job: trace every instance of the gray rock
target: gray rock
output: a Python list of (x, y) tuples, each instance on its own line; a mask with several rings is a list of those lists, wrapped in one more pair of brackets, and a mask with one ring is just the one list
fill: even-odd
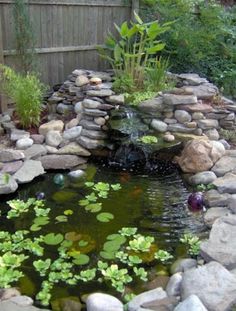
[(143, 112), (147, 113), (151, 113), (161, 112), (163, 109), (164, 108), (163, 99), (162, 97), (158, 97), (156, 98), (147, 100), (142, 102), (138, 105), (138, 109), (142, 111)]
[(172, 275), (167, 285), (165, 290), (166, 290), (168, 296), (180, 296), (180, 289), (182, 281), (182, 273), (176, 273)]
[(141, 307), (143, 304), (151, 302), (155, 300), (160, 300), (166, 298), (167, 296), (166, 292), (160, 287), (155, 289), (154, 289), (140, 294), (133, 298), (128, 304), (128, 311), (137, 311), (137, 309)]
[(82, 103), (82, 105), (84, 108), (91, 109), (99, 109), (99, 108), (101, 104), (100, 102), (94, 100), (88, 99), (84, 99)]
[(151, 127), (157, 131), (160, 132), (166, 132), (167, 130), (167, 126), (168, 128), (167, 124), (162, 121), (155, 119), (153, 119), (151, 123)]
[(94, 117), (94, 122), (99, 125), (101, 126), (105, 125), (106, 121), (106, 119), (102, 117), (96, 117), (95, 119)]
[(85, 108), (84, 110), (84, 114), (95, 117), (105, 117), (107, 114), (107, 112), (97, 109), (89, 109)]
[(30, 138), (24, 138), (17, 140), (16, 144), (16, 148), (19, 149), (24, 150), (32, 146), (33, 144), (33, 140)]
[(63, 140), (61, 133), (58, 131), (52, 130), (48, 132), (47, 133), (45, 139), (47, 145), (54, 147), (58, 147)]
[(16, 128), (15, 125), (16, 124), (12, 121), (10, 122), (3, 122), (1, 125), (8, 134), (11, 133), (12, 130)]
[(212, 99), (218, 92), (218, 90), (216, 86), (210, 83), (205, 83), (198, 86), (191, 86), (191, 89), (195, 96), (199, 99)]
[(20, 184), (22, 184), (27, 183), (31, 181), (35, 178), (45, 173), (45, 172), (40, 161), (30, 160), (26, 160), (23, 165), (13, 176), (16, 181)]
[(194, 86), (199, 85), (203, 83), (207, 83), (208, 81), (204, 78), (199, 77), (199, 75), (198, 74), (188, 73), (184, 73), (186, 74), (182, 74), (178, 75), (178, 78), (182, 78), (181, 79), (186, 81), (188, 85), (190, 85)]
[(224, 156), (216, 162), (212, 169), (213, 172), (218, 176), (223, 176), (227, 173), (236, 170), (236, 157), (233, 157), (225, 155), (226, 156)]
[(48, 101), (49, 105), (53, 105), (56, 104), (56, 105), (60, 103), (65, 99), (62, 97), (57, 96), (55, 92), (49, 99), (48, 97), (47, 103)]
[(39, 309), (33, 306), (29, 306), (23, 307), (18, 305), (13, 302), (9, 301), (3, 301), (5, 302), (0, 302), (0, 310), (3, 311), (48, 311), (50, 310), (43, 309)]
[(192, 115), (192, 119), (195, 120), (200, 120), (204, 118), (204, 114), (201, 112), (194, 112)]
[(77, 143), (75, 142), (71, 142), (58, 150), (57, 154), (65, 154), (74, 155), (83, 156), (87, 157), (91, 155), (91, 153), (86, 149), (82, 147)]
[(108, 97), (114, 94), (112, 90), (108, 89), (102, 89), (100, 90), (91, 90), (87, 91), (87, 96), (96, 97)]
[(199, 296), (193, 295), (191, 295), (187, 298), (177, 306), (174, 310), (175, 311), (207, 311), (207, 310), (198, 297)]
[(230, 211), (234, 214), (236, 214), (236, 195), (234, 194), (229, 197), (231, 198), (228, 198), (228, 207)]
[(222, 177), (217, 178), (213, 183), (213, 184), (217, 189), (220, 193), (224, 193), (235, 194), (236, 192), (236, 175), (231, 173), (228, 173)]
[(230, 215), (231, 213), (229, 209), (225, 207), (213, 207), (209, 209), (208, 209), (206, 213), (204, 215), (204, 220), (205, 224), (209, 227), (212, 227), (213, 224), (218, 218)]
[(197, 261), (195, 259), (187, 258), (182, 258), (178, 259), (172, 264), (171, 269), (171, 274), (174, 274), (180, 272), (184, 272), (197, 266)]
[(72, 105), (62, 104), (64, 103), (60, 103), (58, 104), (56, 109), (57, 113), (62, 114), (67, 114), (73, 111), (74, 111), (74, 106)]
[(230, 194), (226, 193), (222, 194), (217, 191), (218, 190), (213, 189), (206, 192), (205, 191), (204, 197), (204, 201), (206, 205), (206, 206), (211, 207), (224, 207), (228, 205), (228, 201), (231, 196)]
[(192, 95), (178, 95), (170, 94), (166, 94), (163, 96), (164, 104), (173, 106), (180, 105), (184, 105), (197, 104), (197, 97)]
[(89, 83), (89, 80), (87, 76), (85, 75), (80, 75), (76, 78), (75, 85), (79, 87), (80, 87)]
[(9, 301), (14, 303), (19, 306), (23, 307), (32, 306), (33, 304), (33, 299), (27, 296), (21, 295), (19, 296), (11, 297), (9, 300)]
[(235, 113), (232, 113), (228, 114), (225, 118), (225, 120), (230, 121), (234, 121), (235, 119)]
[(105, 294), (101, 293), (96, 293), (89, 295), (86, 301), (86, 303), (87, 311), (123, 311), (124, 309), (123, 304), (116, 298), (110, 295)]
[(92, 121), (90, 121), (82, 119), (79, 124), (84, 128), (90, 130), (97, 130), (97, 131), (101, 130), (101, 126), (97, 124)]
[(176, 121), (178, 120), (174, 119), (165, 118), (164, 121), (165, 123), (170, 124), (175, 124), (178, 122)]
[(194, 133), (195, 129), (196, 128), (189, 128), (182, 124), (177, 123), (175, 124), (169, 124), (167, 130), (173, 132), (188, 133)]
[(183, 274), (182, 289), (182, 299), (187, 299), (190, 295), (194, 295), (198, 296), (208, 311), (224, 311), (229, 310), (232, 305), (236, 302), (236, 277), (227, 270), (220, 264), (216, 262), (211, 262), (203, 266), (187, 271)]
[(93, 77), (99, 78), (103, 81), (112, 81), (111, 74), (107, 72), (101, 72), (95, 71), (91, 71), (89, 75), (90, 78), (95, 78)]
[(57, 154), (58, 153), (58, 149), (54, 147), (45, 145), (45, 147), (47, 151), (48, 154)]
[(143, 307), (138, 308), (137, 311), (158, 311), (166, 311), (173, 310), (180, 300), (173, 296), (172, 297), (168, 297), (161, 299), (154, 300), (148, 303), (145, 303), (141, 306)]
[(214, 172), (210, 171), (204, 171), (199, 173), (198, 173), (192, 176), (191, 176), (189, 180), (191, 184), (195, 185), (202, 184), (206, 185), (211, 183), (215, 180), (217, 179), (217, 178)]
[(34, 144), (43, 144), (45, 139), (44, 135), (36, 134), (34, 134), (30, 136), (31, 140), (32, 138), (34, 142)]
[(78, 114), (82, 113), (83, 109), (83, 105), (82, 102), (77, 102), (74, 107), (74, 110), (76, 114)]
[(11, 175), (15, 173), (16, 171), (20, 169), (23, 164), (23, 161), (19, 160), (18, 161), (10, 162), (4, 164), (2, 170), (1, 168), (1, 172), (2, 174), (6, 173)]
[(24, 159), (25, 157), (23, 152), (18, 150), (8, 149), (2, 149), (4, 150), (0, 150), (0, 162), (10, 162), (12, 161)]
[(75, 127), (78, 126), (80, 120), (81, 119), (77, 117), (72, 119), (66, 124), (65, 129), (67, 130)]
[(176, 119), (179, 123), (183, 123), (190, 122), (191, 120), (191, 116), (187, 111), (183, 110), (176, 110), (174, 114), (174, 115)]
[(11, 130), (10, 140), (12, 141), (16, 141), (20, 139), (27, 138), (31, 137), (30, 136), (30, 133), (24, 130), (14, 129)]
[(46, 149), (43, 145), (37, 144), (33, 144), (31, 147), (24, 151), (25, 158), (28, 159), (35, 159), (39, 157), (47, 154), (47, 150)]
[(42, 157), (41, 156), (41, 161), (44, 168), (45, 169), (68, 169), (76, 166), (81, 164), (85, 164), (87, 161), (87, 160), (78, 156), (74, 155), (64, 155), (53, 154), (49, 155), (46, 155)]
[(209, 129), (211, 130), (204, 131), (204, 134), (211, 140), (218, 140), (220, 137), (219, 133), (215, 128), (213, 129)]
[(171, 134), (166, 134), (163, 136), (163, 140), (167, 142), (171, 142), (175, 141), (175, 136)]
[(0, 118), (0, 123), (6, 122), (10, 122), (11, 121), (11, 117), (7, 114), (3, 115), (1, 113)]
[[(235, 238), (236, 230), (236, 215), (231, 215), (222, 217), (215, 221), (213, 225), (210, 233), (209, 240), (205, 241), (201, 243), (201, 254), (204, 259), (208, 262), (212, 260), (218, 261), (228, 269), (232, 269), (236, 268), (236, 242)], [(236, 279), (235, 284), (236, 286)]]
[(87, 74), (87, 71), (86, 70), (76, 69), (71, 73), (76, 76), (85, 75)]
[(81, 135), (84, 136), (85, 136), (92, 139), (106, 139), (107, 137), (107, 133), (105, 133), (102, 131), (95, 131), (83, 129), (81, 132)]
[(44, 135), (44, 137), (47, 133), (48, 132), (52, 130), (57, 131), (63, 132), (62, 131), (64, 127), (64, 125), (63, 121), (59, 120), (51, 120), (50, 122), (42, 124), (39, 128), (39, 134)]
[(14, 288), (8, 288), (4, 289), (0, 289), (0, 301), (7, 300), (11, 298), (11, 297), (20, 296), (21, 294), (18, 289)]
[(117, 105), (123, 105), (125, 102), (125, 98), (123, 94), (119, 94), (121, 95), (115, 95), (109, 96), (107, 99), (106, 98), (107, 102)]
[(105, 146), (105, 144), (103, 140), (92, 139), (84, 136), (80, 136), (77, 140), (80, 145), (89, 150), (100, 148)]
[(220, 139), (219, 141), (223, 144), (226, 150), (229, 150), (231, 147), (229, 143), (224, 139)]
[(63, 138), (67, 140), (71, 140), (75, 139), (80, 136), (82, 130), (82, 126), (77, 126), (73, 127), (65, 131), (64, 130), (63, 137)]
[(197, 122), (199, 127), (204, 130), (210, 129), (217, 128), (219, 127), (219, 123), (218, 120), (210, 119), (201, 119), (203, 120), (198, 120), (198, 122)]
[(7, 194), (12, 193), (16, 191), (18, 187), (18, 185), (13, 177), (9, 175), (3, 174), (0, 173), (0, 194)]

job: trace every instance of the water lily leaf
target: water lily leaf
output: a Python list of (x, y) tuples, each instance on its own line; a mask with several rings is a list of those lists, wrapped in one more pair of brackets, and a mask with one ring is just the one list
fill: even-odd
[(101, 250), (100, 255), (102, 258), (110, 260), (115, 259), (115, 252), (110, 252), (102, 251)]
[(93, 213), (99, 212), (102, 208), (102, 203), (93, 203), (88, 205), (85, 207), (86, 212), (87, 211), (89, 211)]
[(111, 187), (114, 191), (117, 191), (121, 189), (121, 185), (118, 183), (116, 184), (112, 184)]
[(86, 199), (90, 202), (96, 202), (97, 201), (97, 197), (95, 193), (93, 191), (92, 193), (86, 196)]
[(98, 221), (103, 222), (108, 222), (113, 219), (114, 219), (114, 215), (110, 213), (105, 212), (103, 213), (98, 214), (96, 218), (97, 218)]
[(120, 243), (120, 244), (124, 244), (125, 243), (127, 239), (123, 236), (122, 236), (119, 234), (112, 234), (107, 236), (107, 240), (114, 241), (116, 241)]
[(120, 248), (121, 244), (119, 243), (115, 243), (115, 241), (109, 241), (103, 244), (105, 245), (103, 247), (106, 252), (114, 252), (118, 250)]
[(64, 240), (61, 244), (61, 247), (66, 249), (71, 247), (73, 243), (73, 242), (68, 240)]
[(84, 206), (88, 205), (90, 203), (89, 200), (85, 199), (79, 201), (79, 205)]
[(67, 215), (65, 216), (69, 215), (73, 215), (74, 212), (71, 210), (69, 209), (64, 211), (64, 215)]
[(49, 219), (46, 215), (45, 217), (41, 216), (42, 217), (38, 217), (34, 219), (34, 224), (41, 226), (39, 225), (45, 225), (49, 223)]
[(81, 241), (80, 240), (78, 244), (80, 247), (84, 247), (88, 245), (89, 244), (88, 241), (82, 240)]
[(64, 239), (63, 235), (59, 233), (58, 234), (52, 233), (50, 233), (44, 236), (44, 240), (45, 244), (50, 245), (56, 245), (60, 244), (63, 240)]
[(57, 221), (58, 222), (67, 222), (68, 221), (68, 217), (64, 215), (60, 215), (55, 218)]
[(94, 182), (87, 182), (84, 184), (88, 187), (93, 187), (94, 186)]
[(107, 198), (108, 196), (108, 192), (106, 191), (100, 191), (98, 194), (99, 197), (103, 198)]
[(84, 254), (80, 254), (77, 258), (73, 260), (73, 263), (77, 265), (85, 265), (89, 263), (89, 258), (88, 256)]
[(65, 239), (73, 242), (78, 241), (81, 237), (81, 235), (76, 232), (69, 232), (65, 234)]
[(30, 230), (36, 232), (36, 231), (40, 231), (42, 228), (42, 227), (36, 224), (33, 224), (30, 228)]

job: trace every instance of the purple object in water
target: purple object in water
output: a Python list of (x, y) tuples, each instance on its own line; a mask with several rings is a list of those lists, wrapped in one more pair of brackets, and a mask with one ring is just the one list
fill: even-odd
[(190, 210), (194, 212), (200, 211), (203, 210), (204, 202), (203, 196), (202, 192), (195, 192), (197, 193), (193, 193), (189, 196), (188, 201), (188, 205)]
[(45, 193), (43, 192), (37, 192), (36, 195), (35, 194), (37, 200), (44, 200), (45, 198)]

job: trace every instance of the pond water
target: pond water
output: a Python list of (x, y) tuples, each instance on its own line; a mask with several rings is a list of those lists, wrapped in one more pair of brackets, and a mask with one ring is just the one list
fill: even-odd
[[(8, 231), (12, 233), (18, 230), (29, 230), (29, 237), (36, 237), (50, 233), (59, 233), (64, 236), (69, 232), (73, 232), (71, 240), (82, 241), (79, 251), (89, 256), (90, 262), (82, 268), (93, 268), (101, 258), (99, 254), (102, 249), (108, 235), (115, 234), (123, 227), (137, 227), (140, 234), (154, 237), (157, 248), (169, 251), (176, 258), (186, 256), (186, 250), (178, 240), (186, 231), (199, 234), (205, 230), (201, 214), (192, 214), (187, 207), (187, 199), (190, 194), (176, 168), (172, 167), (161, 173), (133, 172), (115, 170), (101, 166), (88, 165), (86, 178), (76, 182), (70, 180), (64, 172), (64, 182), (61, 186), (54, 183), (55, 173), (50, 173), (40, 178), (30, 185), (22, 186), (16, 195), (10, 197), (7, 199), (18, 199), (26, 201), (29, 197), (34, 197), (37, 192), (44, 192), (46, 197), (45, 208), (50, 208), (49, 222), (40, 226), (38, 231), (30, 231), (31, 226), (34, 222), (35, 216), (33, 209), (15, 218), (9, 219), (5, 218), (9, 209), (6, 203), (1, 202), (2, 220), (0, 230)], [(92, 281), (87, 283), (82, 282), (76, 285), (66, 285), (62, 282), (57, 283), (52, 290), (52, 299), (61, 297), (82, 295), (96, 290), (100, 290), (114, 294), (115, 290), (103, 282)], [(91, 193), (91, 187), (85, 186), (86, 181), (97, 183), (121, 184), (121, 189), (115, 191), (111, 189), (108, 193), (107, 198), (97, 198), (97, 202), (101, 203), (102, 209), (98, 212), (84, 209), (86, 208), (78, 203)], [(40, 259), (32, 255), (23, 264), (21, 268), (25, 275), (17, 284), (21, 289), (23, 293), (33, 296), (39, 291), (44, 277), (40, 277), (38, 273), (34, 271), (32, 261)], [(57, 247), (44, 244), (45, 250), (42, 259), (49, 258), (54, 260), (58, 257)], [(145, 262), (146, 268), (156, 272), (169, 269), (159, 263)], [(110, 222), (99, 222), (96, 216), (101, 213), (111, 213), (113, 219), (106, 219)], [(129, 287), (138, 291), (141, 282), (129, 283)], [(78, 235), (78, 239), (72, 237)]]

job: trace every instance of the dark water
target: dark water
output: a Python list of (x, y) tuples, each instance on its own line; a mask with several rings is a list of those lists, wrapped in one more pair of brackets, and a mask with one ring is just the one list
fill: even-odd
[[(90, 238), (95, 248), (91, 252), (92, 263), (98, 261), (98, 253), (109, 234), (115, 233), (123, 227), (131, 226), (139, 228), (139, 233), (153, 235), (159, 248), (167, 250), (177, 258), (183, 255), (183, 247), (178, 241), (185, 231), (199, 233), (205, 230), (201, 214), (193, 214), (188, 210), (186, 202), (189, 194), (177, 170), (173, 169), (164, 174), (131, 173), (124, 171), (113, 171), (104, 167), (97, 167), (90, 165), (87, 170), (87, 180), (107, 182), (111, 184), (120, 183), (123, 188), (117, 192), (111, 191), (107, 199), (98, 200), (103, 204), (102, 212), (111, 212), (115, 217), (110, 223), (101, 223), (96, 220), (96, 214), (85, 211), (84, 207), (79, 206), (78, 201), (84, 198), (88, 191), (84, 186), (85, 180), (73, 184), (65, 173), (65, 184), (61, 188), (53, 182), (54, 173), (47, 174), (31, 184), (20, 188), (17, 194), (17, 198), (24, 200), (34, 196), (37, 191), (45, 192), (47, 202), (46, 206), (51, 208), (50, 216), (51, 222), (33, 235), (45, 234), (52, 232), (64, 234), (68, 232), (74, 231)], [(99, 289), (108, 291), (104, 284), (91, 283), (91, 284), (71, 287), (64, 284), (58, 284), (54, 291), (54, 297), (61, 297), (86, 293)], [(19, 284), (25, 293), (34, 295), (43, 279), (35, 275), (31, 268), (32, 262), (28, 261), (27, 266), (23, 267), (27, 277)], [(15, 230), (28, 229), (31, 225), (34, 217), (34, 213), (28, 213), (14, 221), (10, 220), (2, 221), (0, 230), (8, 230), (13, 233)], [(57, 223), (54, 218), (68, 209), (73, 210), (74, 214), (68, 217), (69, 221), (65, 223)], [(54, 258), (55, 254), (49, 245), (47, 251), (48, 257)], [(1, 202), (0, 207), (4, 215), (6, 204)]]

